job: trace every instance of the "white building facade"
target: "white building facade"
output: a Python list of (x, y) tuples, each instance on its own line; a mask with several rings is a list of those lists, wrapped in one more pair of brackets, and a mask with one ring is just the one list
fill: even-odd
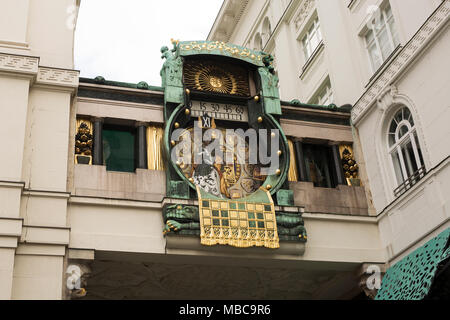
[(208, 39), (235, 43), (274, 54), (282, 99), (297, 99), (305, 103), (321, 104), (352, 105), (352, 120), (357, 162), (367, 175), (365, 182), (370, 188), (369, 201), (373, 204), (383, 246), (387, 254), (387, 263), (393, 264), (441, 232), (449, 227), (450, 174), (449, 163), (450, 145), (447, 140), (449, 133), (450, 108), (448, 100), (450, 85), (448, 56), (450, 52), (449, 29), (450, 1), (359, 0), (343, 1), (315, 0), (273, 1), (251, 1), (225, 1), (210, 33)]
[(68, 196), (67, 183), (70, 154), (68, 147), (69, 120), (78, 83), (79, 72), (74, 70), (73, 53), (74, 34), (78, 8), (77, 0), (52, 1), (46, 0), (40, 1), (18, 0), (18, 1), (0, 1), (0, 117), (3, 123), (0, 133), (4, 138), (4, 148), (0, 168), (0, 299), (62, 299), (64, 291), (64, 259), (70, 236), (67, 217)]

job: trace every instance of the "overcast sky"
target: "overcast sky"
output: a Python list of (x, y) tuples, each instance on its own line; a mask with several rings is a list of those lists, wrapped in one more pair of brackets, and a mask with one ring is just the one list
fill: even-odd
[(87, 0), (82, 0), (78, 18), (75, 43), (75, 68), (81, 71), (81, 77), (93, 78), (100, 75), (109, 80), (136, 83), (144, 81), (151, 85), (160, 86), (161, 82), (159, 73), (163, 62), (161, 58), (160, 48), (165, 45), (170, 46), (170, 39), (189, 40), (205, 40), (214, 22), (223, 0)]

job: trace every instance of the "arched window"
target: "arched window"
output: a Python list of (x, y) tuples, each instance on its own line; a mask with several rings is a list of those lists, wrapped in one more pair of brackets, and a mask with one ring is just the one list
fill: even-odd
[(406, 107), (402, 107), (399, 111), (396, 112), (389, 126), (388, 137), (389, 152), (391, 156), (395, 173), (399, 187), (394, 192), (396, 197), (411, 187), (425, 175), (425, 166), (418, 138), (415, 124), (410, 110)]

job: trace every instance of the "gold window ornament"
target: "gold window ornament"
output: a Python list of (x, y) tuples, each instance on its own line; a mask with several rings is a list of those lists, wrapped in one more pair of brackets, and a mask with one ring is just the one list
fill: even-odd
[(165, 170), (165, 166), (163, 156), (163, 139), (164, 131), (162, 127), (152, 125), (147, 128), (147, 150), (148, 170)]
[(92, 164), (93, 137), (93, 126), (91, 120), (81, 119), (77, 119), (76, 125), (75, 146), (75, 163), (80, 164)]
[(297, 182), (298, 180), (298, 170), (296, 158), (295, 154), (295, 150), (293, 141), (290, 139), (288, 139), (288, 143), (290, 155), (290, 164), (288, 174), (288, 181), (293, 182)]
[(344, 174), (348, 185), (351, 186), (353, 185), (358, 186), (360, 185), (359, 172), (359, 167), (355, 160), (353, 151), (352, 146), (348, 145), (339, 145), (339, 151), (341, 158), (341, 162)]

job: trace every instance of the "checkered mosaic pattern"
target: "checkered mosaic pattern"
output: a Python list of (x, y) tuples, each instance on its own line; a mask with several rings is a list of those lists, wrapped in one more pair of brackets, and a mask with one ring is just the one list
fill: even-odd
[(199, 202), (200, 211), (201, 237), (201, 243), (205, 245), (226, 244), (237, 247), (241, 247), (264, 246), (270, 248), (279, 248), (279, 242), (274, 207), (273, 203), (257, 203), (228, 200), (220, 201), (222, 200), (200, 199)]

